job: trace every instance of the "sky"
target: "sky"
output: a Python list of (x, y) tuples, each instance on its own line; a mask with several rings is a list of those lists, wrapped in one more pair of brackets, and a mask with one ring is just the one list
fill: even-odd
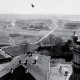
[[(0, 14), (38, 14), (41, 15), (39, 14), (48, 15), (80, 15), (80, 0), (0, 0)], [(33, 9), (31, 6), (32, 2), (35, 6)]]

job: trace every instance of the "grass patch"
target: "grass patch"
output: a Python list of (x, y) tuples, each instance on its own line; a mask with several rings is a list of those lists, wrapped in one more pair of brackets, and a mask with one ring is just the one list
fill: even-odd
[(35, 38), (35, 36), (29, 35), (22, 35), (22, 37), (27, 38)]
[(22, 35), (18, 34), (8, 34), (12, 37), (20, 37)]
[(28, 28), (26, 27), (22, 27), (23, 28), (20, 28), (24, 30)]

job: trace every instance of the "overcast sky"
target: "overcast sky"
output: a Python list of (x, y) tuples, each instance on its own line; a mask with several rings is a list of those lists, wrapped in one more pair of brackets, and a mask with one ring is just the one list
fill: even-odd
[[(0, 14), (6, 13), (11, 14), (11, 13), (14, 14), (14, 13), (17, 14), (53, 14), (51, 15), (57, 14), (55, 15), (59, 14), (57, 15), (64, 15), (62, 14), (67, 15), (80, 15), (80, 0), (0, 0)], [(33, 9), (31, 6), (32, 2), (35, 6)]]

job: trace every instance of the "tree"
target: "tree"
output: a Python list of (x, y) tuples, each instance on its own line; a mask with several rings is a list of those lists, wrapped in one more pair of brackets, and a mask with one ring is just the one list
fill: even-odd
[(42, 42), (44, 46), (51, 45), (49, 46), (58, 45), (64, 42), (63, 41), (63, 40), (60, 36), (56, 37), (58, 36), (54, 36), (54, 34), (50, 34), (47, 38), (45, 38)]
[(55, 45), (59, 45), (64, 42), (62, 38), (60, 37), (62, 36), (59, 36), (55, 38)]

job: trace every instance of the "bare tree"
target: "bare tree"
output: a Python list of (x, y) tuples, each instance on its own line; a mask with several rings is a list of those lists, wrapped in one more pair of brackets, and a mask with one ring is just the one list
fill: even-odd
[(42, 41), (42, 42), (44, 46), (50, 45), (50, 46), (54, 45), (58, 45), (64, 42), (63, 41), (63, 40), (60, 36), (56, 37), (58, 36), (54, 36), (54, 34), (50, 34), (47, 38)]

